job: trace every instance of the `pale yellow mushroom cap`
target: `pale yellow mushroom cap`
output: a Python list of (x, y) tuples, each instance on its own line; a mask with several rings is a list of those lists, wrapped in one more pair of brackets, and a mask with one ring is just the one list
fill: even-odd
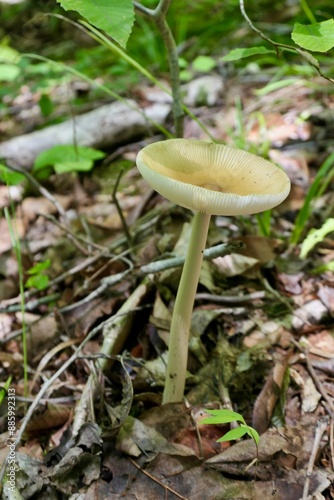
[(258, 213), (279, 205), (288, 195), (290, 191), (290, 180), (283, 170), (267, 160), (247, 152), (222, 145), (203, 141), (183, 139), (172, 139), (153, 143), (143, 148), (139, 153), (136, 160), (138, 169), (142, 175), (155, 190), (169, 200), (179, 205), (194, 211), (215, 215), (242, 215)]

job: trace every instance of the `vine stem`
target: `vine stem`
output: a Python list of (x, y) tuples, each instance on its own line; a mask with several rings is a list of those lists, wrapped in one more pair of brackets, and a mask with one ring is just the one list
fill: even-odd
[(169, 341), (169, 350), (165, 386), (163, 396), (163, 404), (178, 402), (182, 401), (184, 393), (188, 355), (188, 350), (192, 312), (204, 253), (211, 216), (207, 214), (200, 213), (196, 213), (193, 219), (190, 240), (175, 302), (171, 325)]

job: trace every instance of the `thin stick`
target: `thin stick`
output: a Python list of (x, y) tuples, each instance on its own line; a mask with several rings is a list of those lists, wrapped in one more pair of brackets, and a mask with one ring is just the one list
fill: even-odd
[(173, 489), (159, 480), (159, 479), (152, 475), (148, 472), (140, 467), (136, 462), (129, 457), (128, 456), (128, 460), (139, 470), (145, 475), (158, 484), (163, 488), (176, 496), (182, 500), (189, 500), (188, 498), (183, 496)]
[[(185, 259), (184, 255), (179, 257), (173, 257), (149, 263), (149, 264), (140, 267), (140, 271), (144, 274), (148, 274), (160, 272), (168, 269), (183, 266)], [(232, 242), (230, 243), (225, 243), (221, 244), (205, 249), (203, 257), (204, 260), (211, 260), (215, 258), (223, 256), (228, 255), (237, 251), (244, 247), (243, 242)]]
[(121, 169), (116, 180), (114, 188), (112, 194), (112, 199), (117, 211), (120, 218), (125, 235), (128, 245), (130, 252), (133, 246), (133, 240), (132, 235), (131, 235), (126, 221), (124, 215), (117, 198), (117, 191), (123, 172), (123, 170)]
[(314, 439), (313, 446), (308, 465), (306, 475), (306, 479), (304, 485), (302, 500), (307, 500), (309, 491), (310, 484), (316, 458), (320, 445), (321, 439), (323, 435), (327, 428), (329, 420), (328, 416), (322, 418), (317, 422), (316, 427), (315, 437)]

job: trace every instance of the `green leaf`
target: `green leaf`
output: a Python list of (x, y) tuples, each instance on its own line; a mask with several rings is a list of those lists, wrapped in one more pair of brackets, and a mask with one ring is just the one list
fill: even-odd
[[(249, 436), (254, 440), (257, 446), (259, 445), (260, 437), (258, 433), (254, 428), (249, 426), (244, 426), (246, 427), (246, 431)], [(242, 424), (241, 425), (242, 427)]]
[(51, 263), (50, 259), (48, 259), (46, 260), (38, 263), (28, 270), (27, 272), (29, 275), (33, 275), (38, 274), (47, 269), (50, 267)]
[(11, 63), (15, 64), (19, 62), (21, 56), (20, 55), (16, 50), (8, 46), (2, 45), (0, 45), (0, 62)]
[(180, 73), (180, 77), (181, 81), (186, 82), (190, 81), (192, 79), (193, 75), (189, 70), (181, 70)]
[(48, 287), (49, 281), (49, 277), (45, 275), (41, 274), (31, 276), (26, 282), (25, 285), (28, 288), (35, 288), (39, 290), (43, 290)]
[(40, 98), (38, 103), (42, 112), (43, 116), (47, 116), (51, 114), (53, 112), (54, 108), (53, 102), (47, 94), (42, 94), (41, 98)]
[(25, 176), (22, 174), (12, 171), (4, 165), (0, 163), (0, 181), (8, 185), (14, 185), (19, 184), (25, 180)]
[(0, 404), (1, 404), (5, 397), (7, 393), (10, 386), (12, 380), (12, 376), (10, 375), (7, 379), (0, 387)]
[(242, 415), (233, 411), (224, 409), (220, 410), (204, 410), (212, 416), (202, 420), (201, 423), (206, 424), (213, 424), (217, 425), (225, 423), (230, 423), (234, 421), (240, 421), (240, 426), (227, 432), (224, 436), (218, 439), (217, 442), (228, 441), (238, 439), (246, 434), (250, 436), (258, 446), (260, 437), (256, 430), (246, 424), (244, 419)]
[(309, 252), (316, 244), (322, 242), (326, 235), (334, 231), (334, 218), (330, 218), (323, 224), (321, 228), (317, 229), (311, 229), (303, 242), (301, 246), (300, 258), (305, 258)]
[(236, 421), (245, 422), (243, 417), (239, 413), (229, 410), (224, 409), (218, 410), (207, 410), (206, 408), (205, 412), (213, 416), (203, 419), (201, 422), (205, 424), (219, 424), (230, 423)]
[(231, 50), (227, 55), (223, 56), (220, 60), (227, 62), (238, 60), (256, 55), (261, 55), (271, 53), (275, 53), (275, 51), (274, 50), (270, 50), (263, 46), (257, 46), (259, 47), (243, 48), (239, 48)]
[(21, 71), (19, 67), (13, 64), (5, 63), (1, 64), (0, 65), (0, 81), (12, 82), (16, 80), (16, 79), (19, 75)]
[(105, 157), (105, 153), (95, 149), (83, 146), (59, 145), (42, 152), (37, 157), (34, 164), (33, 172), (37, 172), (52, 165), (57, 173), (71, 172), (76, 171), (87, 171), (91, 170), (94, 164), (94, 161)]
[(216, 61), (211, 57), (207, 56), (199, 56), (194, 59), (192, 66), (195, 71), (202, 72), (208, 72), (212, 70), (216, 65)]
[(93, 25), (104, 31), (124, 48), (130, 35), (134, 21), (134, 9), (132, 0), (119, 0), (115, 1), (109, 0), (57, 0), (65, 10), (75, 10)]
[(334, 47), (334, 19), (330, 19), (322, 22), (304, 25), (295, 22), (294, 28), (292, 32), (291, 37), (296, 44), (307, 50), (319, 52), (326, 52)]
[(328, 263), (318, 267), (313, 270), (313, 273), (318, 274), (322, 273), (326, 271), (334, 271), (334, 262), (333, 260), (329, 262)]
[(258, 96), (262, 96), (267, 95), (281, 88), (289, 87), (295, 84), (300, 82), (300, 79), (296, 78), (285, 78), (287, 79), (283, 79), (276, 81), (271, 82), (266, 85), (263, 88), (255, 90), (254, 93)]
[(247, 428), (243, 426), (244, 427), (238, 427), (229, 431), (223, 436), (216, 441), (218, 442), (224, 442), (238, 439), (246, 434), (247, 434)]

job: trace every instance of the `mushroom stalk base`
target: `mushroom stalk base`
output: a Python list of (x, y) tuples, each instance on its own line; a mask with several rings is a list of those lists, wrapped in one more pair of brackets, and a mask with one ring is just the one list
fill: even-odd
[(176, 298), (172, 319), (169, 341), (169, 348), (166, 377), (165, 387), (163, 395), (163, 404), (183, 401), (184, 394), (190, 330), (191, 320), (195, 296), (197, 289), (204, 251), (206, 243), (210, 220), (211, 215), (200, 213), (196, 213), (193, 219), (190, 239), (187, 253)]

